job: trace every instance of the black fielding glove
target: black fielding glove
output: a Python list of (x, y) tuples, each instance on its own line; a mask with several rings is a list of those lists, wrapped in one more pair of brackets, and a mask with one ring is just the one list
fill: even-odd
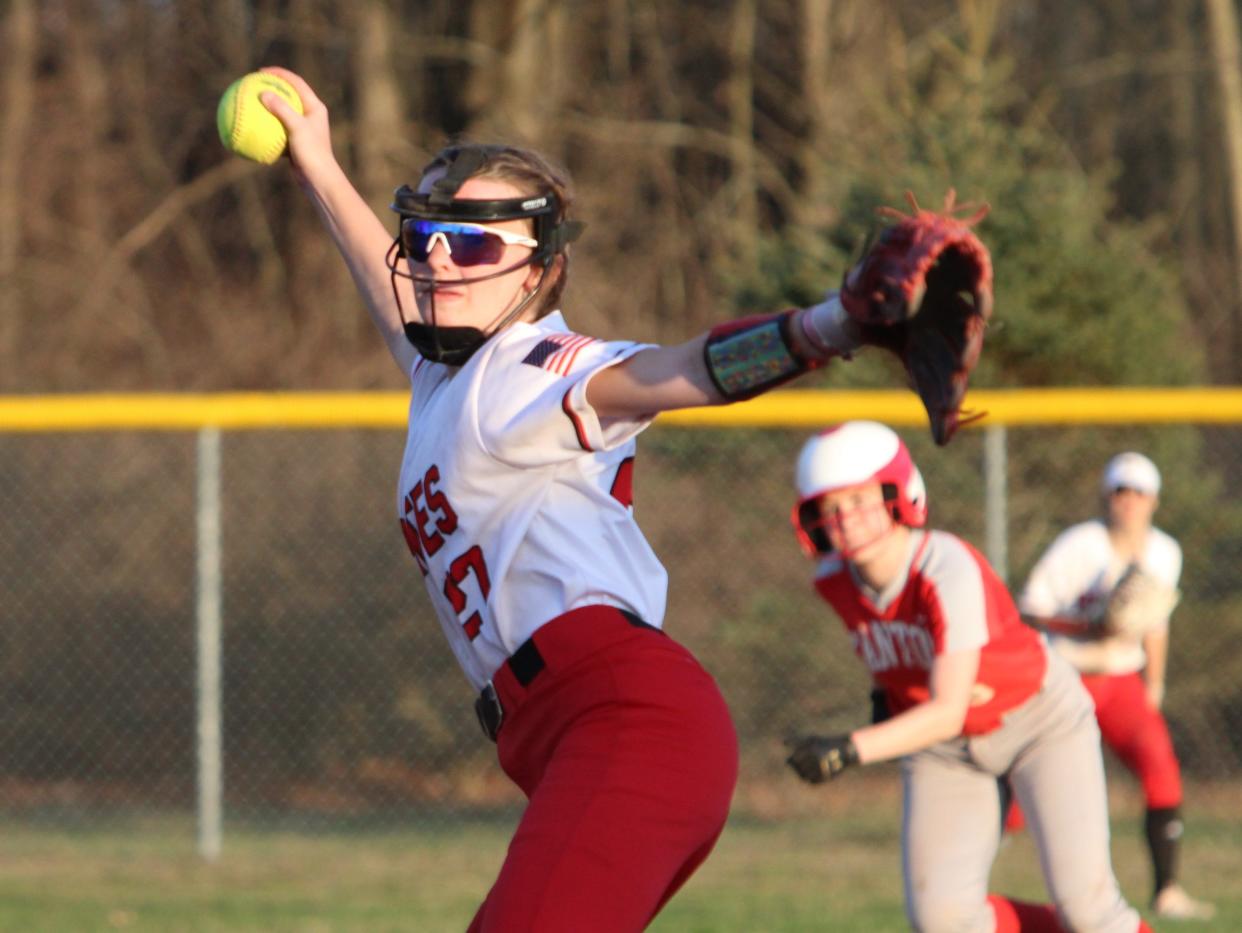
[(859, 763), (858, 752), (850, 735), (832, 736), (808, 736), (787, 741), (786, 745), (792, 749), (786, 763), (807, 783), (818, 784), (833, 779), (848, 767)]

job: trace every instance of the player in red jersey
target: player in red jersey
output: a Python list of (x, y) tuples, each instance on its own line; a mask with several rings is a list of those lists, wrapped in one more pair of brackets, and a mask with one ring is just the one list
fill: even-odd
[[(1126, 933), (1150, 929), (1122, 896), (1111, 866), (1105, 777), (1091, 702), (1072, 668), (1023, 623), (1007, 590), (978, 550), (950, 533), (927, 529), (927, 500), (923, 479), (896, 432), (873, 421), (850, 422), (817, 435), (805, 445), (798, 463), (794, 524), (805, 550), (816, 559), (815, 587), (843, 621), (855, 651), (888, 701), (889, 718), (841, 736), (811, 735), (795, 740), (788, 764), (811, 784), (828, 780), (850, 766), (900, 758), (904, 791), (903, 864), (908, 920), (917, 931), (1062, 930)], [(999, 778), (1006, 775), (1030, 821), (1053, 906), (1029, 904), (987, 894), (988, 878), (1001, 838)]]

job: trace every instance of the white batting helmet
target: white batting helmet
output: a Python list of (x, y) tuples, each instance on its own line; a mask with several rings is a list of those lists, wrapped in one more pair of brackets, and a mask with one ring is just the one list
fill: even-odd
[(892, 429), (875, 421), (852, 421), (816, 434), (803, 447), (796, 466), (797, 501), (791, 519), (807, 553), (831, 552), (818, 501), (825, 493), (871, 482), (879, 482), (894, 520), (900, 524), (916, 528), (924, 526), (927, 520), (927, 498), (925, 484), (904, 443)]

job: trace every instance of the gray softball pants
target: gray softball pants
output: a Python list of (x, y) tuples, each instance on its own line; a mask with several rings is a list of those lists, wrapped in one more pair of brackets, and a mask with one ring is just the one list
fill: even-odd
[(1039, 693), (1005, 716), (1002, 725), (987, 735), (950, 740), (903, 759), (904, 816), (902, 834), (906, 908), (911, 928), (924, 933), (991, 933), (995, 917), (986, 900), (989, 874), (1000, 843), (1002, 822), (997, 778), (1007, 773), (1036, 845), (1047, 889), (1066, 928), (1077, 933), (1135, 933), (1140, 917), (1122, 896), (1111, 865), (1109, 819), (1099, 733), (1091, 700), (1074, 669), (1054, 652), (1049, 652), (1049, 668)]

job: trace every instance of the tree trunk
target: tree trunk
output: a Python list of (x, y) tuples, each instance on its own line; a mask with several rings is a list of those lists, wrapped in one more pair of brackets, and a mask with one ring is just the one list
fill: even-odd
[(104, 167), (107, 128), (111, 103), (107, 75), (102, 59), (101, 38), (105, 32), (98, 5), (77, 0), (66, 20), (67, 64), (73, 92), (72, 113), (75, 128), (72, 157), (74, 166), (75, 196), (70, 202), (70, 226), (76, 235), (73, 244), (75, 250), (88, 264), (92, 264), (104, 249), (111, 231), (108, 202), (104, 195), (108, 185)]
[[(177, 187), (178, 181), (158, 115), (151, 112), (151, 68), (148, 51), (159, 46), (151, 22), (152, 15), (149, 2), (127, 4), (126, 31), (138, 40), (128, 44), (109, 71), (115, 87), (114, 93), (123, 104), (117, 109), (118, 118), (130, 140), (129, 150), (135, 181), (153, 191), (166, 191)], [(190, 216), (180, 215), (171, 226), (170, 232), (187, 263), (194, 281), (206, 288), (214, 287), (220, 280), (216, 254), (199, 224)], [(230, 3), (220, 2), (213, 8), (218, 24), (212, 31), (229, 64), (226, 74), (241, 75), (249, 66), (249, 47), (246, 38), (245, 20), (235, 1)], [(223, 91), (225, 84), (222, 79), (219, 90)]]
[(1233, 337), (1234, 359), (1242, 352), (1242, 273), (1242, 53), (1239, 46), (1237, 15), (1232, 0), (1207, 0), (1212, 62), (1219, 89), (1222, 114), (1222, 132), (1227, 153), (1228, 199), (1230, 222), (1233, 238), (1232, 247)]
[(608, 0), (606, 43), (608, 70), (611, 83), (615, 86), (622, 84), (629, 78), (631, 69), (632, 37), (628, 0)]
[(1229, 338), (1233, 302), (1226, 297), (1230, 291), (1213, 273), (1205, 237), (1204, 197), (1202, 179), (1205, 166), (1202, 153), (1205, 131), (1198, 111), (1197, 70), (1199, 43), (1194, 22), (1199, 0), (1174, 0), (1165, 11), (1170, 50), (1176, 63), (1169, 76), (1168, 124), (1172, 149), (1171, 158), (1172, 177), (1169, 183), (1168, 206), (1184, 287), (1190, 300), (1194, 321), (1208, 353), (1214, 381), (1236, 382)]
[(802, 0), (801, 8), (802, 80), (802, 102), (806, 116), (806, 128), (799, 159), (802, 173), (802, 198), (796, 202), (798, 211), (795, 224), (807, 237), (829, 221), (827, 174), (831, 151), (829, 119), (833, 91), (830, 87), (831, 18), (834, 0)]
[(730, 132), (733, 142), (732, 153), (731, 206), (734, 256), (743, 268), (750, 269), (756, 264), (755, 237), (758, 226), (758, 209), (755, 159), (754, 94), (755, 43), (757, 0), (737, 0), (734, 7), (730, 41), (730, 71), (727, 88)]
[(481, 135), (498, 135), (557, 154), (558, 147), (549, 145), (544, 134), (549, 123), (558, 113), (563, 92), (563, 66), (567, 21), (564, 5), (553, 0), (512, 0), (506, 5), (477, 4), (471, 24), (471, 38), (482, 46), (496, 50), (496, 59), (473, 70), (467, 94), (467, 102), (472, 114), (471, 127)]
[[(71, 112), (76, 132), (69, 153), (74, 166), (75, 195), (68, 212), (68, 227), (75, 232), (69, 241), (84, 269), (99, 269), (117, 233), (111, 205), (116, 197), (116, 182), (108, 170), (110, 144), (107, 138), (114, 95), (105, 61), (108, 28), (98, 4), (78, 0), (72, 5), (66, 28), (67, 69), (73, 95)], [(91, 277), (89, 299), (78, 304), (73, 337), (80, 339), (87, 333), (106, 333), (109, 339), (133, 347), (144, 367), (162, 365), (167, 374), (167, 350), (151, 316), (152, 306), (147, 294), (148, 282), (139, 275), (123, 275), (109, 281), (104, 277)]]
[(392, 155), (401, 142), (404, 121), (401, 91), (394, 67), (392, 39), (399, 31), (386, 0), (369, 0), (355, 8), (354, 39), (354, 87), (357, 101), (354, 110), (354, 140), (360, 189), (373, 206), (382, 210), (390, 199), (394, 175)]
[(23, 241), (22, 215), (23, 155), (28, 149), (28, 137), (32, 123), (34, 92), (34, 70), (38, 40), (35, 4), (29, 0), (9, 0), (5, 28), (2, 106), (0, 110), (0, 262), (0, 391), (14, 391), (21, 377), (17, 361), (18, 314), (22, 303), (22, 287), (17, 277)]
[(1194, 67), (1197, 46), (1191, 22), (1193, 6), (1197, 6), (1197, 0), (1174, 0), (1166, 9), (1171, 51), (1180, 65), (1170, 73), (1170, 92), (1169, 125), (1174, 147), (1172, 166), (1173, 176), (1170, 186), (1169, 203), (1179, 239), (1197, 255), (1202, 255), (1202, 230), (1195, 205), (1201, 203), (1202, 191), (1200, 181), (1201, 167), (1198, 153), (1201, 134), (1197, 112)]

